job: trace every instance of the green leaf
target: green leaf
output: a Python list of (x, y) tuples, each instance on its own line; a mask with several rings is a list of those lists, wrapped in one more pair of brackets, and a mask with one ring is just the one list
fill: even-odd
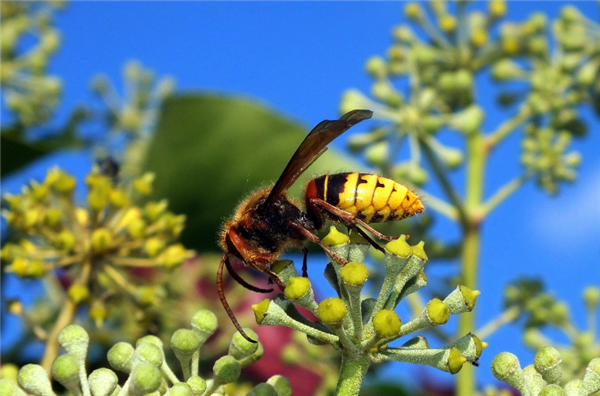
[[(204, 94), (191, 94), (171, 97), (164, 102), (155, 135), (146, 154), (145, 170), (156, 172), (153, 195), (154, 199), (168, 198), (170, 210), (178, 214), (185, 214), (187, 218), (182, 240), (186, 247), (205, 251), (218, 249), (218, 235), (225, 220), (233, 215), (238, 203), (260, 187), (267, 188), (276, 180), (307, 132), (306, 128), (260, 104), (241, 98)], [(328, 150), (290, 190), (291, 195), (299, 198), (301, 189), (307, 179), (330, 171), (357, 170), (357, 166)]]
[(2, 177), (18, 170), (33, 161), (47, 154), (49, 152), (25, 142), (19, 138), (15, 138), (15, 133), (11, 131), (2, 132), (0, 136), (0, 143), (2, 148), (1, 163), (1, 173)]
[(2, 132), (0, 135), (1, 153), (1, 174), (3, 177), (24, 167), (32, 162), (41, 158), (55, 151), (65, 149), (78, 149), (83, 147), (89, 143), (79, 137), (77, 131), (80, 123), (87, 119), (88, 115), (84, 110), (78, 109), (72, 113), (68, 121), (60, 130), (41, 139), (32, 141), (26, 137), (26, 130), (24, 126), (17, 124), (2, 128)]

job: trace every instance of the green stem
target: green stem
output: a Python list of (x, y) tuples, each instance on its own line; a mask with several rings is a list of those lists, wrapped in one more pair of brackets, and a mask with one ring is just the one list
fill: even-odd
[(462, 224), (466, 223), (466, 214), (464, 206), (460, 197), (452, 185), (449, 179), (445, 168), (438, 160), (429, 143), (426, 139), (421, 139), (423, 151), (428, 161), (432, 167), (433, 172), (450, 201), (458, 213), (458, 218)]
[(335, 394), (337, 396), (354, 396), (358, 395), (366, 374), (371, 364), (371, 359), (369, 355), (350, 354), (347, 352), (342, 354), (342, 358), (338, 382)]
[(518, 113), (512, 118), (507, 120), (494, 131), (487, 136), (487, 142), (489, 150), (494, 149), (497, 145), (514, 131), (518, 127), (530, 117), (531, 117), (531, 111), (528, 105), (522, 105)]
[(481, 340), (485, 339), (492, 335), (496, 331), (503, 326), (517, 319), (522, 312), (520, 307), (515, 306), (510, 308), (506, 310), (500, 315), (494, 319), (489, 322), (481, 328), (474, 332)]
[[(461, 272), (464, 285), (473, 290), (477, 289), (479, 254), (481, 242), (481, 205), (483, 197), (483, 188), (487, 151), (484, 137), (479, 132), (467, 136), (467, 153), (466, 190), (465, 205), (466, 221), (462, 223), (463, 233), (463, 245), (461, 263)], [(465, 365), (457, 377), (456, 392), (458, 396), (470, 396), (476, 394), (476, 380), (473, 368), (469, 365)], [(458, 332), (457, 337), (462, 336), (474, 330), (475, 326), (475, 315), (473, 311), (468, 315), (460, 315)]]
[(496, 207), (506, 199), (520, 188), (531, 176), (524, 174), (514, 179), (502, 187), (489, 199), (482, 206), (482, 210), (481, 214), (484, 219), (488, 214)]

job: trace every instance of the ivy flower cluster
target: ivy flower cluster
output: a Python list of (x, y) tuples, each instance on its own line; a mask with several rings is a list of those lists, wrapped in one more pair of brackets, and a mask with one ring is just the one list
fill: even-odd
[(167, 211), (167, 201), (149, 202), (140, 208), (132, 202), (136, 195), (143, 197), (151, 194), (153, 174), (146, 174), (127, 185), (116, 184), (114, 178), (101, 173), (96, 166), (85, 180), (87, 188), (87, 206), (78, 206), (74, 199), (76, 184), (75, 178), (58, 168), (51, 168), (42, 182), (32, 181), (20, 194), (3, 196), (8, 208), (2, 212), (16, 240), (5, 245), (1, 252), (2, 260), (7, 262), (6, 271), (22, 278), (43, 278), (49, 275), (60, 275), (67, 286), (68, 305), (74, 316), (74, 308), (83, 303), (89, 303), (89, 314), (99, 327), (108, 315), (106, 302), (121, 296), (139, 306), (150, 306), (159, 302), (164, 292), (160, 284), (137, 284), (131, 270), (140, 268), (171, 270), (193, 255), (191, 251), (185, 249), (177, 240), (184, 226), (185, 216), (177, 215)]
[(544, 347), (537, 352), (534, 358), (534, 363), (522, 369), (516, 356), (507, 352), (503, 352), (494, 358), (492, 365), (492, 373), (496, 378), (509, 384), (518, 390), (522, 396), (588, 396), (600, 391), (600, 358), (594, 358), (589, 362), (582, 379), (574, 379), (561, 386), (562, 368), (563, 359), (559, 351), (552, 347)]
[[(200, 310), (193, 316), (190, 329), (181, 328), (174, 332), (170, 341), (172, 350), (181, 366), (179, 370), (183, 373), (183, 380), (177, 376), (166, 360), (162, 341), (157, 336), (146, 336), (138, 339), (135, 346), (125, 342), (116, 343), (108, 352), (107, 356), (112, 369), (98, 368), (88, 375), (86, 368), (86, 360), (89, 344), (89, 336), (83, 328), (77, 325), (69, 325), (60, 332), (59, 342), (65, 353), (52, 362), (51, 377), (67, 389), (72, 395), (95, 396), (128, 396), (155, 395), (182, 396), (223, 395), (227, 394), (226, 386), (236, 381), (240, 376), (242, 369), (259, 360), (263, 354), (262, 344), (247, 342), (239, 333), (235, 334), (230, 343), (228, 354), (220, 358), (214, 363), (212, 379), (201, 376), (199, 371), (200, 349), (206, 341), (216, 330), (218, 326), (216, 316), (209, 310)], [(8, 374), (0, 380), (0, 389), (5, 396), (56, 396), (57, 394), (52, 388), (47, 371), (41, 366), (34, 364), (24, 365), (12, 378)], [(252, 396), (290, 396), (291, 392), (289, 381), (282, 376), (273, 376), (266, 382), (257, 385), (245, 395)], [(116, 371), (127, 375), (126, 381), (120, 386)], [(252, 330), (246, 329), (250, 333), (256, 337)]]
[[(253, 306), (257, 322), (261, 325), (277, 325), (286, 326), (305, 333), (311, 343), (319, 345), (329, 344), (342, 352), (342, 365), (336, 395), (354, 395), (358, 393), (365, 374), (371, 364), (386, 361), (398, 361), (427, 365), (454, 374), (467, 362), (476, 364), (486, 343), (481, 342), (474, 334), (468, 334), (449, 345), (439, 348), (431, 348), (425, 337), (419, 336), (406, 340), (400, 347), (390, 347), (389, 343), (408, 335), (446, 323), (450, 316), (471, 311), (480, 292), (459, 286), (443, 300), (434, 298), (425, 305), (418, 316), (404, 323), (394, 310), (400, 302), (428, 284), (423, 269), (427, 261), (422, 242), (414, 246), (408, 244), (404, 235), (386, 245), (385, 262), (386, 274), (378, 297), (361, 300), (361, 290), (368, 278), (368, 269), (363, 263), (370, 245), (356, 234), (348, 236), (339, 232), (332, 226), (330, 233), (322, 241), (349, 263), (342, 265), (331, 258), (324, 275), (338, 295), (316, 303), (309, 278), (299, 277), (291, 261), (280, 261), (273, 268), (286, 285), (284, 293)], [(300, 314), (296, 306), (304, 307), (319, 319), (314, 322)]]
[[(540, 350), (547, 346), (553, 346), (563, 358), (561, 367), (562, 376), (559, 385), (564, 385), (568, 382), (578, 378), (584, 373), (589, 362), (594, 358), (600, 356), (600, 344), (597, 327), (598, 315), (598, 309), (600, 305), (600, 289), (596, 286), (589, 286), (583, 290), (582, 297), (586, 313), (586, 327), (580, 328), (573, 320), (570, 313), (570, 307), (565, 303), (557, 299), (551, 294), (543, 291), (539, 282), (522, 281), (517, 284), (509, 286), (506, 290), (505, 304), (511, 309), (518, 308), (519, 316), (526, 316), (526, 328), (524, 334), (524, 343), (533, 350)], [(555, 342), (544, 333), (544, 328), (552, 328), (563, 334), (568, 343)]]
[[(583, 134), (587, 128), (576, 107), (589, 102), (595, 103), (600, 93), (600, 79), (597, 72), (600, 68), (600, 25), (587, 19), (573, 6), (566, 6), (554, 25), (553, 34), (559, 49), (553, 53), (549, 41), (548, 24), (545, 15), (538, 12), (522, 23), (503, 21), (508, 6), (503, 0), (489, 1), (487, 12), (465, 13), (466, 2), (457, 2), (453, 8), (444, 1), (427, 2), (428, 12), (421, 3), (406, 3), (405, 14), (415, 28), (408, 25), (397, 26), (392, 32), (393, 42), (386, 57), (374, 56), (366, 62), (366, 72), (374, 80), (371, 91), (372, 99), (355, 89), (348, 90), (342, 97), (341, 112), (354, 108), (368, 108), (389, 124), (355, 136), (349, 142), (351, 150), (364, 153), (367, 161), (391, 175), (421, 185), (428, 181), (429, 174), (421, 164), (423, 156), (438, 161), (445, 167), (454, 168), (462, 164), (464, 157), (462, 149), (445, 145), (435, 135), (450, 128), (468, 137), (480, 134), (485, 114), (477, 103), (474, 87), (475, 75), (489, 68), (494, 80), (514, 85), (501, 85), (500, 102), (505, 105), (521, 104), (515, 116), (489, 134), (487, 144), (490, 150), (518, 127), (526, 126), (522, 160), (527, 178), (535, 177), (543, 189), (549, 193), (557, 192), (559, 182), (574, 180), (580, 160), (578, 153), (569, 151), (570, 136)], [(407, 144), (411, 157), (406, 161), (394, 162), (402, 143)], [(400, 78), (408, 79), (409, 94), (405, 94), (394, 81)], [(515, 82), (529, 88), (515, 90)], [(537, 147), (532, 147), (532, 140), (538, 141)], [(425, 34), (416, 35), (416, 28)]]
[[(46, 121), (51, 115), (60, 98), (62, 87), (60, 79), (46, 74), (47, 64), (60, 45), (61, 40), (58, 32), (52, 25), (52, 12), (62, 4), (58, 1), (50, 2), (39, 2), (3, 1), (0, 7), (2, 23), (0, 30), (1, 69), (0, 78), (0, 83), (4, 91), (5, 102), (8, 108), (16, 113), (18, 122), (26, 126), (30, 126)], [(35, 40), (35, 45), (24, 47), (23, 42), (32, 38)]]

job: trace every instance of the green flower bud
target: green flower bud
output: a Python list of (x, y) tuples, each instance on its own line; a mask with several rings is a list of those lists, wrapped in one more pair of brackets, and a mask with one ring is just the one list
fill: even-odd
[(480, 107), (473, 105), (467, 108), (461, 112), (455, 114), (452, 118), (450, 122), (450, 126), (455, 129), (459, 130), (468, 135), (475, 133), (479, 130), (483, 122), (484, 118), (484, 114)]
[(311, 285), (309, 279), (304, 277), (294, 277), (289, 279), (289, 281), (284, 291), (284, 295), (291, 300), (296, 300), (301, 298), (307, 294), (311, 289)]
[(488, 31), (483, 28), (479, 27), (477, 28), (473, 28), (471, 31), (471, 43), (476, 47), (481, 47), (486, 44), (489, 40), (489, 36)]
[(503, 0), (493, 0), (488, 3), (488, 7), (490, 15), (493, 18), (498, 18), (503, 17), (506, 13), (507, 9), (506, 2)]
[(63, 349), (69, 354), (72, 355), (81, 361), (85, 361), (89, 344), (89, 335), (80, 325), (71, 324), (66, 327), (59, 333), (58, 342)]
[(278, 394), (276, 390), (271, 384), (265, 383), (260, 383), (250, 390), (246, 395), (247, 396), (277, 396)]
[(147, 196), (151, 195), (152, 189), (152, 184), (154, 180), (155, 176), (153, 173), (147, 173), (142, 176), (138, 178), (133, 181), (133, 186), (136, 191), (141, 194)]
[(470, 70), (466, 69), (460, 69), (455, 73), (454, 78), (454, 83), (457, 90), (464, 91), (469, 91), (473, 89), (473, 74)]
[(592, 392), (597, 392), (600, 388), (600, 358), (595, 358), (590, 361), (587, 367), (583, 378), (582, 383), (584, 389), (588, 389)]
[(404, 10), (406, 17), (410, 19), (415, 21), (419, 21), (423, 19), (423, 15), (424, 15), (423, 11), (419, 3), (413, 2), (411, 2), (406, 4)]
[(169, 390), (169, 396), (193, 396), (192, 388), (187, 383), (183, 382), (181, 382), (174, 384)]
[(126, 192), (122, 189), (114, 189), (110, 191), (109, 197), (109, 201), (112, 207), (117, 208), (122, 208), (126, 207), (129, 203), (129, 198)]
[(107, 358), (111, 366), (116, 370), (127, 373), (131, 372), (133, 359), (134, 355), (134, 349), (132, 345), (128, 343), (124, 342), (119, 342), (109, 349), (107, 354)]
[(393, 27), (392, 34), (393, 38), (398, 41), (404, 43), (410, 43), (414, 40), (414, 36), (412, 32), (409, 27), (404, 25), (401, 25), (394, 28)]
[(213, 372), (215, 377), (215, 381), (217, 381), (222, 384), (226, 384), (231, 383), (237, 380), (241, 373), (241, 364), (234, 357), (226, 355), (220, 358), (216, 361), (213, 367)]
[[(136, 356), (138, 357), (144, 362), (151, 364), (157, 367), (161, 367), (164, 361), (164, 357), (162, 349), (158, 346), (152, 343), (148, 342), (142, 342), (135, 348)], [(175, 347), (172, 348), (175, 349)]]
[(55, 396), (50, 383), (47, 372), (39, 365), (31, 364), (27, 364), (20, 369), (17, 378), (19, 384), (27, 393), (37, 396)]
[(51, 367), (52, 377), (67, 389), (71, 390), (76, 389), (79, 384), (79, 362), (71, 355), (65, 354), (57, 357)]
[(54, 242), (54, 246), (59, 250), (66, 252), (71, 252), (75, 245), (76, 240), (74, 234), (69, 230), (65, 229), (58, 234)]
[(507, 37), (502, 37), (501, 42), (501, 46), (503, 51), (508, 55), (514, 55), (518, 53), (519, 51), (520, 45), (519, 40), (515, 37), (511, 37), (505, 36)]
[[(569, 391), (580, 390), (583, 388), (582, 381), (581, 379), (575, 379), (566, 383), (563, 388), (569, 394), (572, 392)], [(577, 394), (578, 393), (574, 392), (572, 393)]]
[(386, 77), (387, 73), (387, 65), (384, 59), (378, 56), (374, 56), (367, 60), (366, 67), (366, 72), (371, 76), (376, 79), (381, 79)]
[(205, 391), (207, 387), (206, 381), (200, 377), (198, 376), (191, 376), (187, 381), (187, 383), (190, 387), (194, 396), (198, 396), (202, 395)]
[(16, 379), (1, 378), (0, 381), (0, 393), (4, 396), (28, 396), (18, 385)]
[(584, 63), (581, 67), (577, 73), (576, 79), (578, 84), (591, 87), (595, 80), (597, 74), (600, 67), (600, 63), (597, 61), (589, 61)]
[(91, 209), (98, 211), (103, 210), (107, 206), (109, 199), (109, 194), (110, 190), (98, 188), (94, 188), (88, 195), (88, 203)]
[(435, 298), (428, 303), (426, 307), (426, 311), (427, 317), (430, 323), (435, 326), (445, 324), (449, 320), (450, 314), (448, 306), (440, 300)]
[[(138, 131), (142, 122), (142, 118), (139, 110), (131, 106), (125, 106), (122, 110), (119, 119), (120, 126), (124, 129), (130, 131)], [(144, 187), (136, 187), (136, 181), (139, 181), (139, 179), (135, 179), (133, 184), (135, 189), (142, 193), (144, 195), (149, 195), (142, 192)]]
[(421, 260), (428, 261), (428, 258), (424, 250), (424, 246), (425, 242), (421, 240), (418, 244), (412, 247), (412, 254), (417, 257), (421, 259)]
[[(237, 331), (233, 336), (231, 341), (229, 347), (228, 355), (232, 356), (237, 360), (241, 360), (255, 353), (259, 346), (259, 343), (252, 343), (247, 340)], [(258, 340), (258, 336), (252, 329), (246, 328), (243, 329), (250, 338), (254, 340)]]
[(385, 309), (376, 313), (373, 318), (373, 323), (374, 329), (380, 336), (385, 337), (390, 337), (398, 335), (401, 327), (402, 323), (398, 315), (394, 311)]
[(321, 241), (327, 246), (335, 246), (342, 245), (348, 242), (350, 238), (345, 234), (338, 231), (335, 226), (331, 226), (330, 231)]
[(534, 359), (534, 366), (537, 372), (542, 375), (542, 378), (547, 382), (551, 384), (559, 383), (562, 375), (562, 356), (555, 348), (549, 347), (544, 347), (537, 352)]
[(291, 396), (292, 392), (290, 381), (286, 377), (279, 375), (274, 375), (267, 380), (267, 383), (273, 386), (277, 392), (277, 396)]
[(96, 300), (90, 305), (90, 309), (88, 314), (91, 319), (96, 323), (97, 328), (101, 328), (105, 319), (106, 319), (108, 312), (106, 307), (102, 301)]
[(146, 218), (152, 222), (155, 221), (166, 211), (168, 204), (167, 200), (162, 200), (158, 202), (149, 202), (145, 205), (144, 210), (144, 214)]
[(380, 141), (373, 144), (368, 147), (365, 153), (366, 160), (371, 164), (376, 165), (382, 165), (387, 161), (388, 157), (389, 144), (388, 141)]
[(163, 341), (162, 343), (161, 339), (156, 336), (152, 335), (147, 335), (140, 338), (136, 341), (136, 348), (143, 344), (150, 344), (155, 346), (161, 349), (162, 351), (163, 345)]
[(92, 232), (91, 239), (92, 249), (96, 252), (103, 252), (111, 248), (113, 239), (112, 240), (112, 235), (110, 231), (106, 228), (98, 228)]
[(566, 392), (559, 385), (551, 384), (547, 386), (538, 393), (538, 396), (566, 396)]
[(466, 287), (461, 285), (456, 288), (449, 296), (444, 299), (444, 303), (448, 305), (451, 314), (458, 314), (466, 312), (470, 312), (474, 307), (477, 297), (482, 293), (477, 290), (472, 290)]
[(448, 370), (451, 374), (455, 374), (459, 372), (464, 364), (467, 360), (460, 352), (456, 347), (452, 347), (449, 354), (447, 366)]
[(350, 89), (345, 91), (342, 95), (341, 103), (340, 108), (341, 113), (347, 113), (347, 112), (355, 109), (368, 108), (370, 107), (371, 101), (364, 94), (359, 91), (355, 89)]
[(218, 327), (218, 321), (216, 316), (211, 310), (202, 309), (197, 311), (192, 318), (191, 323), (192, 330), (198, 334), (201, 343), (203, 343), (215, 332)]
[(187, 361), (191, 358), (194, 353), (198, 351), (201, 345), (201, 340), (197, 333), (192, 330), (184, 329), (177, 329), (173, 334), (171, 340), (171, 345), (174, 352), (178, 359), (183, 362)]
[(367, 281), (368, 277), (368, 270), (366, 266), (362, 263), (356, 262), (350, 262), (343, 267), (340, 272), (340, 276), (342, 280), (345, 284), (357, 286), (361, 286)]
[(44, 202), (47, 197), (48, 197), (49, 188), (46, 184), (42, 184), (35, 182), (37, 181), (32, 181), (30, 187), (30, 188), (27, 192), (31, 194), (31, 195), (36, 201), (40, 202)]
[(389, 242), (385, 245), (385, 249), (390, 253), (400, 257), (408, 257), (413, 254), (413, 249), (406, 241), (406, 236), (403, 234), (398, 237), (398, 238), (393, 240)]
[(428, 66), (434, 63), (438, 58), (436, 49), (432, 47), (420, 44), (413, 45), (413, 52), (415, 57), (417, 61), (420, 66)]
[(600, 300), (600, 288), (595, 286), (589, 286), (584, 289), (583, 294), (583, 298), (587, 308), (590, 311), (594, 311), (597, 307)]
[(509, 58), (503, 58), (494, 64), (492, 68), (492, 74), (493, 78), (499, 81), (503, 81), (511, 79), (516, 79), (521, 78), (526, 76), (525, 70), (521, 68), (521, 66)]
[(571, 5), (568, 5), (563, 7), (561, 11), (561, 15), (560, 15), (563, 20), (569, 23), (576, 23), (582, 20), (584, 18), (583, 17), (579, 11), (575, 6)]
[(164, 250), (166, 243), (163, 239), (156, 237), (151, 237), (146, 240), (144, 244), (144, 251), (148, 257), (153, 258), (157, 256)]
[(89, 290), (86, 286), (77, 284), (73, 284), (75, 285), (70, 286), (68, 290), (68, 295), (69, 297), (74, 303), (79, 304), (88, 299), (90, 295), (90, 291)]
[(456, 18), (452, 15), (446, 14), (439, 18), (439, 26), (441, 30), (447, 33), (453, 32), (456, 28), (457, 22)]
[(254, 311), (256, 323), (260, 325), (264, 319), (267, 312), (270, 304), (271, 304), (271, 300), (270, 299), (266, 299), (257, 304), (251, 305), (252, 310)]
[(41, 278), (45, 276), (47, 272), (46, 266), (44, 262), (40, 260), (32, 260), (28, 262), (28, 263), (24, 277), (34, 279)]
[(48, 208), (44, 214), (44, 221), (48, 226), (53, 228), (59, 225), (62, 219), (62, 212), (57, 208)]
[(131, 220), (131, 221), (127, 226), (127, 231), (130, 237), (137, 240), (143, 238), (145, 234), (146, 227), (146, 223), (143, 219), (139, 218), (138, 218)]
[(377, 80), (373, 85), (371, 90), (372, 96), (381, 101), (386, 103), (389, 107), (397, 107), (401, 105), (404, 101), (402, 96), (394, 87), (388, 80)]
[(7, 363), (3, 363), (1, 367), (0, 368), (0, 379), (7, 379), (15, 381), (15, 386), (18, 374), (19, 369), (15, 364)]
[(491, 369), (492, 367), (492, 375), (499, 380), (507, 383), (518, 389), (523, 389), (523, 372), (521, 369), (518, 358), (513, 354), (506, 352), (502, 352), (493, 359)]
[(180, 244), (175, 244), (170, 246), (160, 255), (159, 262), (167, 268), (170, 269), (182, 264), (182, 263), (193, 255), (193, 252), (187, 250)]
[(90, 374), (88, 379), (90, 388), (92, 392), (93, 396), (110, 396), (114, 392), (118, 385), (118, 377), (113, 371), (106, 368), (101, 368), (96, 370), (95, 370)]
[(59, 193), (67, 194), (70, 193), (74, 190), (76, 183), (76, 179), (71, 176), (57, 169), (58, 174), (53, 184), (53, 189)]
[(154, 392), (160, 387), (162, 380), (161, 372), (159, 368), (151, 364), (141, 362), (143, 363), (136, 364), (131, 373), (129, 378), (130, 390), (130, 394), (139, 395), (143, 395)]
[(335, 297), (331, 297), (322, 301), (318, 306), (317, 311), (317, 316), (322, 323), (329, 324), (335, 324), (341, 322), (346, 315), (348, 310), (346, 305), (344, 301), (339, 298)]

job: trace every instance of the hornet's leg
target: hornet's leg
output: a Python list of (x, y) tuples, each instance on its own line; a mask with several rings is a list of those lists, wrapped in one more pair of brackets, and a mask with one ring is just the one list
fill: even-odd
[(379, 239), (387, 241), (393, 240), (398, 238), (388, 236), (374, 229), (368, 224), (354, 215), (336, 207), (320, 199), (316, 198), (310, 199), (310, 203), (326, 211), (330, 214), (339, 219), (342, 223), (353, 226), (359, 225), (360, 226)]
[(301, 225), (296, 223), (293, 221), (289, 221), (288, 224), (293, 228), (297, 230), (309, 240), (317, 244), (328, 254), (337, 262), (342, 265), (347, 265), (348, 261), (340, 256), (340, 255), (336, 253), (327, 246), (323, 244), (321, 240), (315, 235)]
[(219, 297), (222, 304), (224, 308), (231, 320), (234, 325), (240, 334), (248, 341), (252, 343), (256, 343), (258, 341), (253, 340), (246, 334), (237, 320), (225, 297), (223, 286), (223, 281), (222, 277), (224, 265), (228, 260), (228, 254), (225, 254), (222, 259), (219, 265), (217, 275), (217, 284)]
[(303, 256), (302, 275), (303, 277), (308, 278), (307, 267), (307, 260), (308, 248), (304, 247), (302, 248)]
[(273, 291), (273, 289), (263, 289), (255, 286), (249, 283), (242, 278), (241, 277), (231, 266), (231, 264), (229, 260), (225, 260), (225, 265), (230, 275), (240, 284), (246, 288), (252, 291), (260, 293), (269, 293)]

